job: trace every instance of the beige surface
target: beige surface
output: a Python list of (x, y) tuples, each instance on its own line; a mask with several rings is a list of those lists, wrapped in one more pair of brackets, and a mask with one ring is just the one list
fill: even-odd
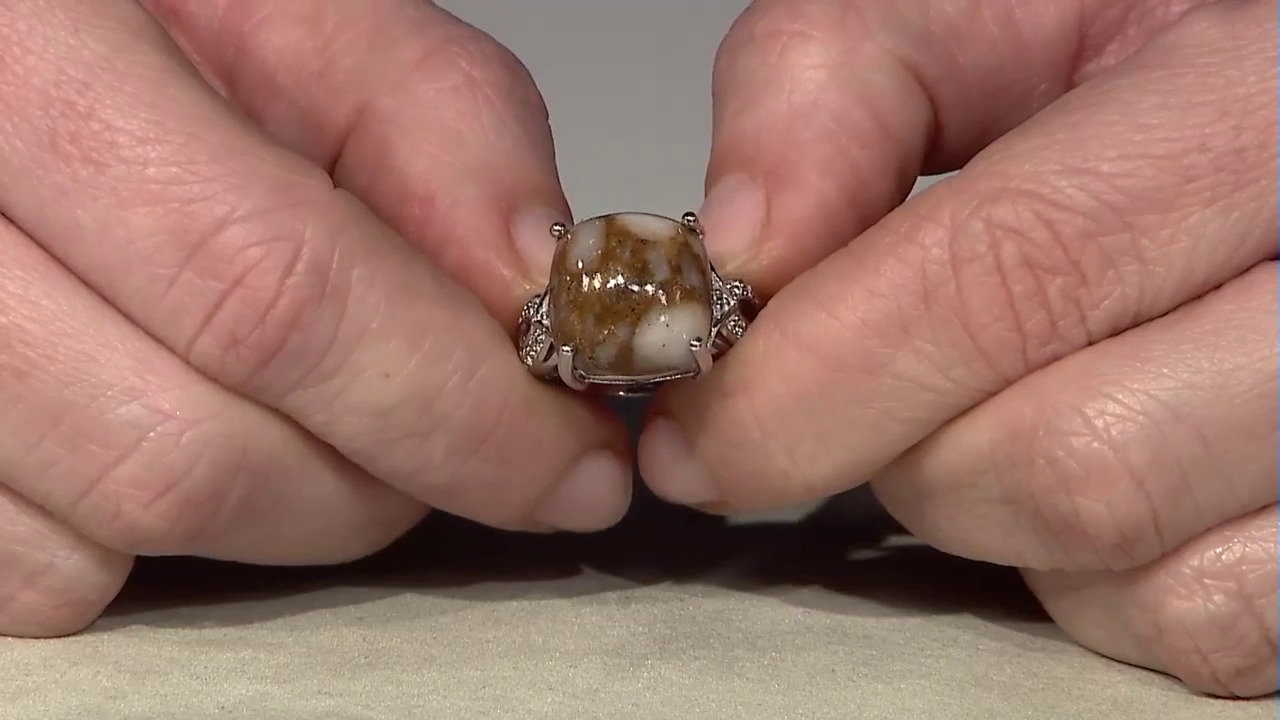
[(126, 597), (89, 634), (58, 641), (0, 641), (0, 717), (48, 720), (67, 718), (623, 718), (1159, 718), (1165, 720), (1245, 720), (1277, 717), (1275, 701), (1233, 702), (1197, 697), (1162, 676), (1108, 661), (1071, 645), (1041, 616), (1011, 571), (945, 557), (897, 538), (880, 539), (879, 521), (856, 517), (796, 526), (725, 526), (672, 511), (651, 510), (614, 532), (595, 538), (534, 539), (483, 532), (448, 522), (431, 524), (384, 555), (345, 569), (272, 570), (179, 561), (156, 561), (145, 566)]

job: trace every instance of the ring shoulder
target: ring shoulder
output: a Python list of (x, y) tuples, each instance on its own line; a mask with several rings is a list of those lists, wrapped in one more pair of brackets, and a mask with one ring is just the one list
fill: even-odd
[(546, 378), (555, 367), (553, 339), (550, 327), (548, 300), (548, 293), (544, 291), (532, 297), (525, 305), (521, 313), (519, 325), (519, 339), (520, 359), (531, 372), (540, 377)]

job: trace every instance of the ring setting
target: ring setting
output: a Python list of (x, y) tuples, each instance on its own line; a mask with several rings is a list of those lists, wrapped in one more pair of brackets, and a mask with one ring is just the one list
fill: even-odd
[(557, 243), (547, 288), (527, 301), (519, 322), (519, 354), (522, 362), (535, 376), (581, 391), (627, 396), (648, 394), (668, 381), (698, 376), (743, 336), (760, 307), (752, 288), (744, 281), (722, 279), (710, 265), (703, 242), (704, 231), (695, 213), (687, 213), (679, 220), (647, 213), (627, 212), (592, 217), (571, 227), (559, 222), (549, 228)]

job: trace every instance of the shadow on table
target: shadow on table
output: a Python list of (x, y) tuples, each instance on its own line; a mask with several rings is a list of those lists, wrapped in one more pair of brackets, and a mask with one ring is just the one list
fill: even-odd
[[(520, 597), (575, 596), (659, 583), (700, 583), (776, 597), (781, 601), (829, 612), (864, 612), (872, 604), (917, 614), (969, 613), (992, 621), (1020, 621), (1028, 633), (1052, 626), (1013, 569), (955, 558), (909, 541), (865, 487), (835, 498), (799, 522), (736, 524), (661, 502), (638, 483), (631, 513), (614, 529), (588, 536), (540, 536), (499, 532), (438, 513), (385, 551), (354, 564), (323, 568), (265, 568), (190, 559), (149, 559), (140, 561), (130, 582), (98, 627), (107, 628), (138, 622), (182, 627), (209, 617), (190, 608), (245, 602), (232, 613), (218, 613), (216, 623), (247, 624), (285, 615), (409, 592), (496, 602)], [(645, 410), (642, 402), (617, 407), (636, 434)], [(802, 592), (814, 588), (831, 592)]]
[[(925, 614), (968, 613), (996, 621), (1048, 622), (1014, 570), (952, 557), (905, 540), (896, 524), (880, 510), (868, 491), (856, 491), (837, 498), (799, 522), (737, 524), (668, 505), (641, 491), (630, 516), (614, 529), (589, 536), (537, 536), (498, 532), (438, 513), (384, 552), (354, 564), (322, 568), (266, 568), (182, 558), (140, 560), (132, 580), (99, 627), (108, 628), (131, 624), (185, 626), (209, 618), (208, 613), (183, 611), (211, 605), (246, 603), (234, 612), (217, 614), (218, 624), (246, 624), (354, 601), (350, 594), (318, 591), (357, 588), (364, 592), (354, 602), (413, 591), (489, 602), (527, 596), (575, 596), (639, 585), (693, 582), (766, 595), (827, 612), (853, 612), (869, 603), (843, 603), (841, 597), (858, 598), (902, 612)], [(788, 592), (818, 587), (831, 593)]]

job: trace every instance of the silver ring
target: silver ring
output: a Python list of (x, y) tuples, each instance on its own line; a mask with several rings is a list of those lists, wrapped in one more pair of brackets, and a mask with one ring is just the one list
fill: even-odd
[(652, 214), (631, 212), (597, 216), (570, 227), (556, 222), (549, 231), (557, 243), (548, 287), (527, 301), (519, 322), (519, 358), (539, 378), (561, 383), (575, 390), (628, 396), (648, 394), (665, 382), (699, 375), (742, 337), (761, 306), (750, 286), (741, 280), (723, 280), (710, 264), (703, 243), (704, 231), (696, 214), (689, 212), (680, 221)]

